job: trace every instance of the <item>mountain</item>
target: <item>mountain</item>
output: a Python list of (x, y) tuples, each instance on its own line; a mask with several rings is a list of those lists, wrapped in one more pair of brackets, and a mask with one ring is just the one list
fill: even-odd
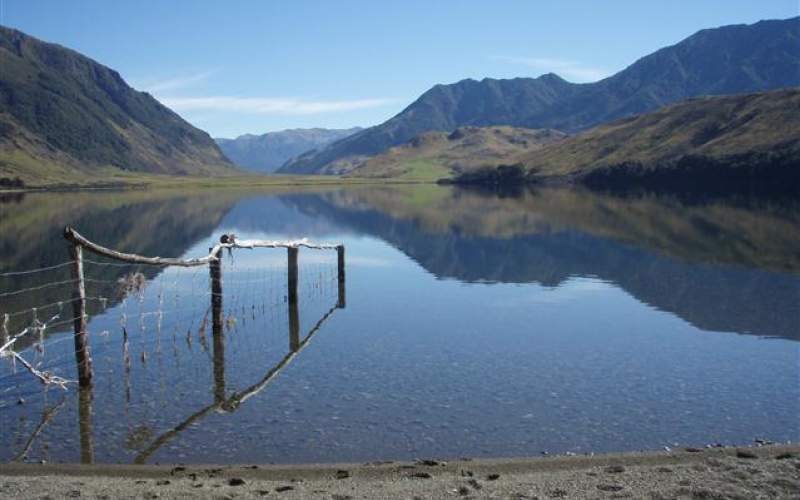
[(391, 148), (386, 152), (373, 157), (365, 157), (360, 161), (336, 161), (324, 168), (323, 173), (345, 174), (358, 177), (397, 178), (409, 180), (436, 180), (476, 169), (485, 165), (494, 165), (540, 149), (546, 145), (564, 140), (568, 135), (552, 129), (527, 129), (504, 126), (482, 127), (459, 127), (454, 132), (426, 132), (401, 145)]
[(195, 128), (147, 93), (137, 91), (128, 86), (118, 73), (72, 50), (34, 38), (14, 29), (0, 27), (0, 158), (0, 177), (21, 177), (24, 181), (38, 183), (79, 180), (124, 171), (182, 175), (219, 175), (238, 171), (223, 154), (207, 133)]
[(250, 170), (263, 173), (270, 173), (275, 171), (287, 161), (297, 156), (322, 147), (360, 131), (360, 127), (345, 129), (325, 129), (321, 128), (303, 129), (294, 129), (268, 133), (261, 135), (246, 134), (233, 139), (217, 138), (216, 141), (225, 155), (240, 167)]
[[(559, 143), (523, 155), (516, 159), (524, 170), (525, 180), (537, 182), (576, 182), (603, 187), (630, 185), (655, 188), (721, 185), (725, 186), (744, 185), (751, 189), (761, 186), (774, 190), (800, 192), (800, 88), (731, 96), (696, 98), (649, 113), (598, 126)], [(466, 182), (498, 177), (496, 169), (481, 169), (461, 176), (457, 181)]]
[(465, 80), (449, 85), (436, 85), (397, 115), (384, 123), (336, 142), (317, 153), (288, 163), (280, 170), (289, 173), (314, 173), (335, 160), (356, 155), (375, 155), (427, 131), (451, 131), (460, 126), (506, 125), (530, 128), (551, 128), (574, 133), (608, 121), (645, 112), (695, 96), (728, 94), (769, 90), (800, 85), (800, 16), (791, 19), (762, 21), (751, 25), (734, 25), (700, 31), (677, 44), (654, 52), (609, 78), (590, 84), (572, 84), (551, 73), (535, 78)]

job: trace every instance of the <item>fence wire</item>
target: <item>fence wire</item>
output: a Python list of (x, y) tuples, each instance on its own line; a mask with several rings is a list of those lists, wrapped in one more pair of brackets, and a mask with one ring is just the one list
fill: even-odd
[[(140, 288), (125, 288), (131, 277), (146, 271), (147, 266), (98, 261), (84, 258), (86, 301), (95, 304), (87, 309), (88, 336), (96, 371), (95, 384), (110, 390), (123, 391), (129, 404), (138, 387), (147, 390), (141, 375), (156, 370), (159, 387), (181, 387), (208, 375), (214, 352), (209, 309), (212, 297), (208, 270), (204, 267), (191, 268), (155, 266), (157, 273), (143, 278)], [(233, 259), (224, 259), (222, 264), (223, 302), (222, 320), (227, 356), (237, 358), (260, 352), (267, 354), (285, 352), (289, 345), (289, 330), (287, 282), (288, 274), (285, 264), (271, 259), (267, 265), (243, 265)], [(30, 305), (35, 296), (24, 303), (27, 307), (0, 314), (0, 342), (12, 338), (29, 341), (18, 350), (36, 369), (65, 376), (74, 374), (75, 355), (74, 340), (69, 327), (82, 317), (71, 314), (76, 297)], [(336, 303), (336, 256), (326, 261), (300, 262), (298, 291), (303, 327), (307, 328), (318, 314)], [(20, 376), (19, 366), (10, 358), (4, 375), (0, 374), (0, 409), (8, 406), (15, 396), (33, 399), (46, 396), (46, 391), (37, 390), (31, 380)], [(52, 281), (21, 289), (3, 292), (0, 296), (19, 296), (23, 293), (54, 289), (70, 295), (76, 279)], [(54, 266), (4, 274), (0, 277), (55, 272), (75, 262), (69, 261)], [(111, 275), (98, 269), (121, 269)], [(205, 357), (205, 365), (195, 362), (198, 355)], [(168, 404), (172, 397), (164, 396), (163, 403)]]

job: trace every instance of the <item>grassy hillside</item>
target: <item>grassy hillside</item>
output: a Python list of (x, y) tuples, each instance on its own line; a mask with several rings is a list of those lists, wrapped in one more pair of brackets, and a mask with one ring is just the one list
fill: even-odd
[(763, 93), (694, 99), (647, 114), (600, 126), (562, 142), (522, 156), (518, 159), (527, 171), (527, 176), (535, 180), (566, 179), (592, 183), (626, 177), (647, 182), (676, 176), (694, 177), (696, 182), (702, 182), (706, 177), (744, 175), (755, 177), (780, 173), (781, 178), (792, 177), (797, 181), (800, 171), (800, 88)]
[(146, 93), (136, 91), (128, 86), (118, 73), (74, 51), (36, 39), (16, 30), (0, 27), (0, 160), (0, 177), (20, 177), (28, 183), (81, 180), (88, 176), (101, 178), (115, 171), (142, 172), (178, 175), (218, 175), (236, 172), (235, 168), (224, 156), (208, 134), (195, 128)]
[(771, 90), (800, 85), (800, 16), (791, 19), (763, 21), (750, 25), (736, 25), (703, 30), (676, 44), (644, 57), (619, 73), (595, 83), (573, 84), (551, 74), (535, 78), (465, 80), (449, 85), (436, 85), (397, 115), (383, 123), (336, 142), (312, 155), (304, 155), (280, 169), (286, 173), (317, 173), (335, 161), (379, 154), (427, 131), (451, 131), (461, 126), (507, 125), (530, 128), (552, 128), (572, 133), (581, 131), (602, 123), (650, 111), (691, 97)]
[(374, 157), (365, 158), (361, 161), (334, 162), (325, 173), (345, 174), (356, 177), (386, 178), (416, 180), (434, 180), (459, 174), (488, 164), (493, 165), (518, 156), (527, 152), (535, 151), (548, 144), (563, 140), (567, 134), (553, 130), (537, 130), (499, 126), (495, 127), (462, 127), (451, 133), (439, 132), (429, 132), (421, 135), (402, 145), (392, 148), (385, 153)]

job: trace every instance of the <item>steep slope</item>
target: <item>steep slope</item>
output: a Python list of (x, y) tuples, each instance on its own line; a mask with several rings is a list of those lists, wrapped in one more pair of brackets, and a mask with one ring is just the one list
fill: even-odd
[(386, 122), (334, 143), (316, 154), (299, 158), (283, 167), (282, 172), (313, 173), (335, 160), (355, 155), (375, 155), (427, 131), (451, 131), (462, 125), (507, 125), (531, 128), (553, 128), (572, 133), (612, 120), (645, 112), (694, 96), (761, 91), (800, 85), (800, 16), (791, 19), (763, 21), (750, 25), (735, 25), (701, 31), (673, 46), (664, 48), (637, 61), (612, 77), (591, 84), (572, 84), (551, 73), (534, 79), (522, 78), (507, 80), (465, 80), (454, 84), (435, 86), (400, 113)]
[(565, 179), (595, 184), (632, 183), (662, 185), (683, 180), (696, 184), (741, 181), (751, 183), (772, 183), (800, 187), (800, 89), (796, 88), (762, 93), (693, 99), (646, 114), (599, 126), (562, 142), (522, 156), (519, 160), (532, 180)]
[(372, 157), (366, 158), (361, 162), (333, 162), (328, 168), (337, 169), (330, 173), (345, 174), (358, 177), (398, 178), (412, 180), (435, 180), (473, 170), (486, 165), (496, 165), (542, 148), (546, 145), (563, 140), (567, 137), (564, 133), (550, 129), (527, 129), (504, 126), (484, 127), (468, 127), (457, 128), (453, 133), (439, 132), (427, 132), (402, 145), (391, 148), (385, 153)]
[(336, 142), (316, 153), (301, 156), (283, 166), (279, 172), (304, 174), (321, 172), (322, 168), (336, 160), (353, 156), (370, 156), (382, 153), (390, 147), (404, 143), (427, 131), (452, 131), (460, 126), (480, 126), (499, 125), (524, 126), (524, 116), (529, 109), (549, 108), (557, 104), (563, 95), (570, 94), (578, 87), (551, 73), (535, 79), (492, 80), (487, 78), (480, 82), (473, 80), (466, 80), (450, 85), (437, 85), (428, 91), (403, 111), (383, 124), (366, 129), (352, 136)]
[(326, 129), (322, 128), (302, 129), (294, 129), (268, 133), (261, 135), (246, 134), (233, 139), (217, 138), (215, 140), (225, 155), (239, 167), (262, 173), (270, 173), (275, 171), (287, 161), (297, 156), (322, 147), (360, 131), (360, 126), (348, 129)]
[(72, 50), (36, 39), (16, 30), (0, 27), (0, 157), (0, 177), (19, 176), (28, 181), (69, 180), (119, 169), (130, 171), (185, 175), (224, 174), (237, 171), (206, 133), (195, 128), (149, 95), (130, 88), (116, 72)]

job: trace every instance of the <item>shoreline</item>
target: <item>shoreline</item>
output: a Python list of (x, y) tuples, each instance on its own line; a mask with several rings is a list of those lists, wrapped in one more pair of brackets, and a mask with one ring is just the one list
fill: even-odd
[(57, 182), (42, 184), (30, 184), (20, 188), (0, 187), (0, 194), (55, 193), (106, 191), (169, 190), (194, 189), (255, 189), (313, 187), (347, 187), (352, 186), (436, 184), (435, 180), (389, 179), (362, 177), (344, 177), (336, 175), (251, 175), (204, 177), (188, 177), (168, 176), (158, 177), (154, 175), (144, 174), (134, 178), (82, 183), (78, 182)]
[(231, 495), (238, 497), (325, 498), (482, 498), (491, 497), (514, 498), (660, 498), (656, 494), (668, 498), (796, 498), (800, 493), (800, 444), (753, 447), (689, 448), (673, 451), (628, 452), (587, 456), (583, 455), (501, 459), (460, 459), (452, 461), (427, 460), (387, 462), (287, 465), (105, 465), (0, 463), (0, 498), (74, 495), (84, 497), (216, 497)]

